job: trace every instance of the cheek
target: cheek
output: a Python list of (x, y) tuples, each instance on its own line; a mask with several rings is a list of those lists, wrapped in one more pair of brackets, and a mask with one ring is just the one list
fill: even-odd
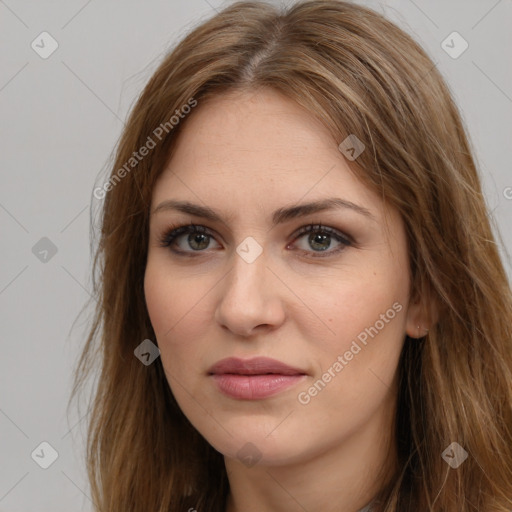
[(317, 301), (317, 307), (328, 321), (328, 325), (334, 331), (333, 338), (346, 340), (356, 336), (378, 322), (377, 329), (385, 331), (392, 324), (402, 324), (403, 316), (399, 312), (404, 311), (408, 298), (408, 282), (397, 273), (380, 268), (368, 266), (368, 270), (358, 275), (352, 275), (335, 287), (331, 287), (330, 291), (325, 297)]
[(381, 409), (392, 404), (394, 393), (394, 382), (404, 339), (406, 289), (391, 279), (372, 275), (373, 279), (355, 281), (352, 285), (346, 281), (344, 289), (339, 289), (330, 302), (324, 302), (326, 318), (330, 320), (327, 325), (337, 334), (315, 339), (319, 342), (310, 347), (314, 361), (314, 377), (298, 390), (297, 400), (312, 432), (316, 430), (331, 432), (331, 427), (324, 426), (328, 423), (347, 432), (355, 431)]
[[(212, 435), (219, 428), (215, 423), (208, 420), (209, 416), (205, 419), (205, 411), (209, 401), (205, 392), (202, 374), (206, 371), (205, 346), (199, 340), (204, 340), (205, 320), (208, 316), (205, 287), (199, 286), (200, 279), (180, 278), (179, 270), (170, 272), (168, 264), (148, 259), (144, 282), (146, 301), (151, 323), (155, 332), (161, 360), (168, 385), (180, 409), (191, 422), (203, 433)], [(222, 432), (217, 432), (216, 437), (222, 437)], [(206, 290), (211, 289), (211, 284)]]
[(193, 317), (201, 298), (201, 288), (194, 285), (193, 279), (180, 277), (179, 271), (169, 269), (169, 264), (156, 257), (149, 257), (144, 278), (144, 288), (146, 303), (151, 322), (157, 336), (163, 340), (172, 337), (184, 322), (188, 322), (190, 317)]
[[(328, 385), (332, 392), (343, 392), (344, 398), (342, 402), (355, 404), (363, 397), (367, 399), (392, 382), (396, 371), (405, 336), (406, 306), (408, 299), (408, 282), (407, 275), (391, 262), (381, 261), (369, 262), (363, 272), (350, 276), (341, 285), (331, 288), (327, 298), (316, 303), (331, 331), (327, 337), (322, 337), (315, 350), (319, 356), (316, 366), (317, 375), (325, 376), (325, 380), (334, 382)], [(337, 378), (331, 378), (327, 373), (329, 369)], [(324, 397), (334, 398), (329, 392)]]
[(179, 278), (179, 272), (170, 272), (167, 265), (157, 260), (148, 259), (148, 263), (145, 274), (144, 285), (146, 303), (151, 323), (156, 336), (161, 355), (162, 363), (167, 371), (175, 375), (192, 375), (200, 363), (202, 358), (201, 347), (192, 341), (200, 339), (205, 320), (208, 316), (205, 310), (206, 305), (204, 286), (194, 286), (194, 280), (189, 277), (185, 278)]

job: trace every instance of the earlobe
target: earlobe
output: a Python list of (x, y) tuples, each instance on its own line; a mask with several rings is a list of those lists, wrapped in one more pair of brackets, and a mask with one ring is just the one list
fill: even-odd
[(437, 305), (431, 293), (425, 293), (420, 296), (417, 296), (409, 302), (409, 306), (407, 311), (406, 330), (406, 334), (411, 338), (419, 339), (427, 336), (432, 327), (438, 321), (438, 310)]
[(425, 336), (429, 328), (429, 324), (425, 321), (424, 314), (421, 307), (421, 301), (410, 303), (407, 312), (406, 330), (406, 334), (411, 338), (421, 338)]
[[(421, 327), (419, 324), (417, 327), (417, 335), (415, 336), (414, 337), (418, 339), (424, 337), (428, 334), (429, 330), (429, 329), (425, 327)], [(411, 335), (410, 337), (412, 337)]]

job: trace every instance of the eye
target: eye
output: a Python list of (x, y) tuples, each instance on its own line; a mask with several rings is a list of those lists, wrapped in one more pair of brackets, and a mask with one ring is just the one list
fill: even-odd
[[(345, 235), (337, 230), (320, 224), (311, 224), (301, 228), (294, 236), (294, 244), (298, 240), (303, 239), (307, 247), (299, 247), (299, 250), (306, 253), (310, 253), (312, 257), (325, 257), (342, 251), (345, 247), (353, 245), (353, 241), (350, 236)], [(200, 225), (188, 224), (189, 225), (175, 226), (170, 226), (160, 239), (160, 246), (169, 248), (173, 253), (181, 255), (195, 256), (209, 248), (214, 237), (213, 233), (205, 227)], [(330, 250), (333, 240), (339, 245), (336, 249)]]
[[(352, 246), (353, 242), (349, 236), (345, 235), (337, 230), (320, 224), (311, 224), (301, 228), (296, 235), (296, 240), (305, 238), (306, 248), (300, 248), (301, 251), (306, 252), (310, 252), (307, 247), (314, 248), (313, 253), (321, 253), (319, 254), (313, 254), (313, 257), (326, 257), (338, 253), (348, 246)], [(336, 249), (328, 251), (330, 250), (333, 240), (339, 245)], [(305, 235), (308, 235), (306, 239)]]
[[(174, 252), (178, 254), (183, 253), (189, 253), (191, 252), (185, 249), (178, 243), (184, 235), (188, 235), (185, 242), (192, 250), (192, 252), (204, 252), (209, 246), (213, 236), (205, 226), (190, 224), (188, 225), (177, 226), (172, 226), (165, 232), (160, 241), (160, 245), (163, 247), (169, 247), (173, 253)], [(176, 245), (178, 245), (179, 249), (172, 248)]]

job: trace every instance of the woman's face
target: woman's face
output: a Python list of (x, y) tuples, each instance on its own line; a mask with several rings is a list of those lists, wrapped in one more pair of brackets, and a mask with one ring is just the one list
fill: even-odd
[[(416, 306), (409, 303), (409, 265), (403, 224), (397, 212), (385, 209), (380, 198), (357, 180), (328, 131), (294, 103), (273, 91), (227, 94), (201, 106), (188, 119), (169, 164), (154, 188), (151, 207), (149, 251), (145, 276), (145, 296), (167, 380), (180, 408), (199, 432), (218, 451), (245, 464), (284, 465), (314, 457), (359, 438), (382, 440), (383, 432), (390, 431), (395, 406), (397, 366), (405, 335), (418, 336)], [(195, 231), (178, 233), (172, 241), (168, 228), (192, 224), (201, 227)], [(237, 358), (223, 365), (213, 366), (227, 358)], [(310, 224), (313, 231), (300, 232)]]

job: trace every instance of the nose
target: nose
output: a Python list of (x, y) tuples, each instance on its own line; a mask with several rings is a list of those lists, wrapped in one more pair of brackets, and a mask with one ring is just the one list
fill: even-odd
[(224, 328), (239, 336), (248, 337), (266, 330), (273, 330), (283, 323), (285, 318), (285, 311), (281, 295), (284, 291), (284, 286), (267, 266), (268, 262), (265, 251), (254, 261), (248, 264), (238, 253), (234, 253), (232, 267), (218, 288), (219, 299), (215, 314), (215, 321)]

